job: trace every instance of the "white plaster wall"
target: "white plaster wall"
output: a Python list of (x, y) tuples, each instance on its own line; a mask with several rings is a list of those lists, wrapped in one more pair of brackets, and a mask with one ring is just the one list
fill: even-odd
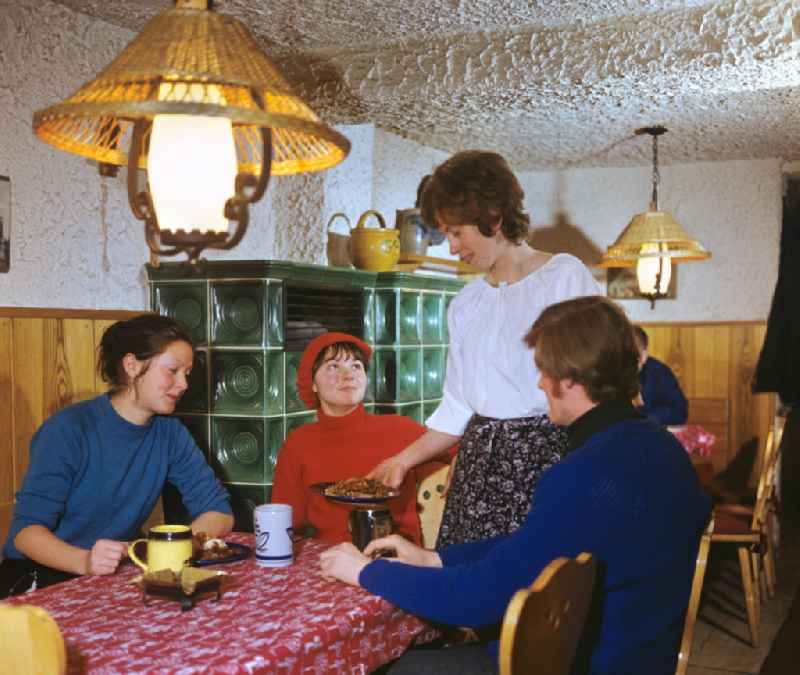
[[(0, 173), (12, 179), (11, 272), (0, 275), (0, 305), (93, 308), (143, 308), (146, 302), (142, 266), (148, 257), (141, 224), (129, 213), (123, 173), (116, 179), (100, 179), (94, 166), (84, 159), (54, 149), (35, 138), (30, 127), (33, 111), (62, 99), (106, 65), (133, 36), (126, 31), (44, 0), (0, 1)], [(652, 312), (643, 300), (625, 303), (633, 319), (666, 320), (735, 320), (766, 318), (776, 277), (781, 210), (781, 168), (779, 160), (704, 163), (662, 167), (661, 203), (715, 254), (709, 262), (683, 264), (678, 271), (678, 299), (659, 301)], [(274, 179), (265, 198), (251, 209), (251, 227), (240, 246), (229, 252), (208, 255), (227, 259), (273, 258), (322, 263), (325, 259), (325, 226), (332, 212), (343, 211), (353, 220), (368, 207), (378, 208), (393, 225), (395, 210), (413, 205), (419, 179), (449, 155), (366, 124), (340, 128), (352, 142), (351, 156), (338, 167), (320, 174)], [(521, 173), (527, 205), (536, 224), (553, 224), (560, 210), (566, 224), (574, 224), (599, 251), (611, 243), (633, 214), (646, 208), (649, 195), (649, 167)], [(445, 244), (429, 254), (447, 256)]]
[[(0, 276), (0, 306), (143, 309), (147, 305), (143, 265), (149, 259), (141, 222), (134, 219), (128, 208), (124, 169), (117, 178), (100, 178), (95, 165), (80, 157), (59, 151), (35, 138), (31, 126), (34, 111), (63, 99), (109, 64), (134, 34), (45, 0), (0, 1), (0, 174), (12, 177), (11, 270)], [(224, 259), (277, 259), (325, 263), (325, 226), (331, 214), (342, 209), (354, 218), (372, 205), (372, 173), (373, 125), (338, 127), (352, 142), (351, 154), (341, 165), (321, 174), (273, 178), (264, 199), (251, 208), (249, 230), (237, 248), (227, 252), (208, 252), (205, 257)]]
[(22, 0), (16, 2), (0, 1), (0, 173), (11, 177), (12, 203), (10, 273), (0, 275), (0, 305), (60, 307), (137, 308), (145, 305), (141, 266), (147, 257), (141, 226), (130, 216), (122, 180), (106, 180), (107, 194), (104, 200), (101, 180), (94, 165), (81, 158), (55, 150), (36, 138), (31, 129), (33, 111), (62, 99), (109, 62), (131, 38), (129, 32), (73, 12), (48, 1)]
[[(382, 213), (387, 221), (387, 225), (393, 227), (396, 220), (396, 210), (405, 209), (414, 207), (418, 185), (423, 176), (430, 174), (437, 165), (449, 157), (450, 153), (424, 146), (412, 140), (405, 139), (393, 133), (376, 128), (374, 150), (373, 201), (376, 209)], [(427, 256), (453, 258), (449, 253), (448, 246), (444, 244), (429, 247)]]
[[(660, 207), (668, 211), (713, 254), (710, 260), (680, 264), (677, 273), (677, 299), (658, 300), (653, 311), (645, 300), (621, 301), (631, 319), (639, 321), (695, 321), (762, 320), (767, 318), (777, 276), (782, 205), (781, 160), (715, 162), (662, 166), (659, 196)], [(600, 252), (613, 242), (634, 214), (647, 209), (651, 188), (651, 168), (643, 167), (520, 173), (520, 178), (526, 193), (526, 205), (536, 226), (552, 228), (557, 221), (556, 233), (582, 236)]]

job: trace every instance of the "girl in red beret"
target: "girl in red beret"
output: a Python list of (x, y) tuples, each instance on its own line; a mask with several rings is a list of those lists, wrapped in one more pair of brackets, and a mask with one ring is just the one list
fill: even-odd
[[(304, 352), (297, 372), (297, 386), (300, 397), (309, 408), (317, 411), (317, 421), (295, 429), (286, 440), (279, 454), (273, 482), (272, 501), (292, 505), (294, 529), (313, 527), (316, 537), (333, 542), (351, 541), (348, 526), (349, 507), (328, 500), (309, 489), (313, 484), (363, 476), (378, 463), (390, 457), (421, 436), (426, 429), (406, 416), (366, 414), (363, 403), (367, 384), (367, 373), (371, 352), (370, 346), (352, 335), (330, 332), (313, 339)], [(416, 473), (408, 472), (400, 486), (401, 496), (387, 504), (401, 533), (420, 544), (420, 527), (416, 507)]]

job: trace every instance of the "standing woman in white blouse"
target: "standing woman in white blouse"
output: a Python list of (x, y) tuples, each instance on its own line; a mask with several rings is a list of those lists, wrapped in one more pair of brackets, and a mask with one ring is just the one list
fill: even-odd
[(399, 486), (408, 470), (441, 454), (458, 441), (459, 447), (442, 521), (437, 548), (509, 533), (521, 525), (529, 509), (534, 485), (543, 472), (566, 454), (565, 433), (548, 419), (545, 395), (538, 387), (539, 374), (523, 337), (545, 307), (573, 297), (598, 294), (599, 288), (589, 272), (577, 258), (566, 254), (552, 255), (535, 250), (526, 243), (530, 219), (522, 209), (524, 192), (506, 161), (495, 152), (467, 151), (456, 154), (436, 169), (422, 196), (423, 220), (436, 223), (449, 240), (451, 253), (487, 274), (467, 284), (452, 301), (447, 315), (450, 340), (442, 403), (426, 422), (427, 432), (395, 456), (379, 464), (370, 475), (392, 486)]

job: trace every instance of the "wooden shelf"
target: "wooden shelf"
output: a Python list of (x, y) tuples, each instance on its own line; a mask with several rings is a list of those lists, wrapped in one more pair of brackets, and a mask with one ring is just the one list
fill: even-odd
[(455, 273), (461, 275), (480, 275), (481, 271), (466, 263), (456, 260), (427, 256), (410, 253), (401, 253), (398, 267), (403, 267), (407, 265), (416, 265), (415, 269), (421, 269), (434, 271)]

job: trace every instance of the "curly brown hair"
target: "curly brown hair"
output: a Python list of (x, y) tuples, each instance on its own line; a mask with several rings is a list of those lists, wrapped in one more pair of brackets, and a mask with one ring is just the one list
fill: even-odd
[(622, 309), (616, 304), (601, 296), (584, 296), (550, 305), (541, 313), (524, 339), (527, 345), (535, 350), (535, 361), (540, 371), (558, 381), (569, 379), (584, 386), (590, 399), (596, 403), (617, 399), (632, 400), (639, 393), (638, 363), (639, 353), (633, 328)]
[(530, 217), (523, 209), (524, 192), (506, 160), (499, 153), (471, 150), (457, 153), (436, 168), (430, 180), (425, 184), (421, 197), (421, 208), (423, 220), (430, 226), (437, 226), (437, 212), (441, 212), (462, 224), (474, 224), (485, 237), (494, 236), (494, 226), (500, 221), (502, 234), (510, 241), (521, 244), (526, 238), (530, 224)]

